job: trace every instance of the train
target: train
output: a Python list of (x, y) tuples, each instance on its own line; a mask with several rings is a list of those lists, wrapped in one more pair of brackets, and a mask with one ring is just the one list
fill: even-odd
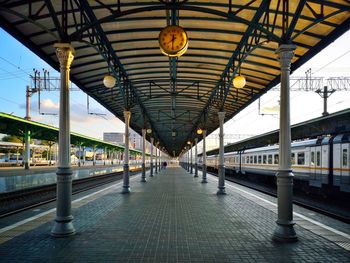
[[(350, 193), (350, 162), (349, 158), (350, 142), (350, 134), (339, 134), (331, 136), (325, 136), (315, 139), (307, 139), (300, 141), (291, 142), (291, 163), (295, 181), (305, 188), (312, 189), (319, 189), (325, 192), (337, 192)], [(226, 173), (236, 175), (246, 175), (253, 174), (256, 176), (275, 176), (278, 170), (279, 154), (279, 145), (269, 145), (264, 147), (253, 148), (224, 153), (224, 162)], [(217, 170), (218, 166), (218, 155), (207, 155), (207, 170)], [(202, 156), (198, 161), (200, 167), (202, 163)]]

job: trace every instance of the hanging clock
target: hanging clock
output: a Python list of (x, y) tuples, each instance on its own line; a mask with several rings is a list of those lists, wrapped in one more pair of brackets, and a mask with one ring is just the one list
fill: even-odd
[(176, 25), (172, 25), (166, 27), (162, 29), (159, 35), (159, 43), (162, 53), (170, 57), (178, 57), (182, 55), (186, 52), (188, 45), (188, 39), (186, 31), (181, 27)]

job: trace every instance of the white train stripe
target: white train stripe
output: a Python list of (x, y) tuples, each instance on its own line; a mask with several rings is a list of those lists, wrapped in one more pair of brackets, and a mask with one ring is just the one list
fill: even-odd
[[(350, 235), (333, 228), (326, 225), (296, 212), (293, 212), (293, 215), (297, 216), (314, 224), (330, 231), (334, 233), (342, 236), (350, 240)], [(267, 200), (254, 194), (247, 191), (241, 189), (232, 185), (232, 184), (225, 181), (225, 184), (237, 190), (254, 197), (264, 202), (274, 206), (277, 207), (277, 204)], [(212, 176), (211, 180), (214, 181), (218, 181), (217, 178), (212, 175), (210, 176)]]

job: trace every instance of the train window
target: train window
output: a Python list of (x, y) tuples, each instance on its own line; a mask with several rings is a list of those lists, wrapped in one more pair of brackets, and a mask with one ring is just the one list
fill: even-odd
[(267, 156), (265, 155), (263, 155), (263, 164), (266, 164), (267, 162)]
[(274, 156), (274, 164), (278, 164), (279, 162), (279, 156), (280, 155), (276, 154)]
[(348, 154), (347, 149), (343, 149), (342, 154), (342, 159), (343, 163), (342, 161), (342, 166), (345, 167), (348, 165)]
[(321, 164), (321, 155), (320, 151), (317, 151), (316, 154), (316, 166), (320, 166)]
[(272, 154), (269, 154), (268, 157), (268, 164), (272, 164)]
[(315, 165), (315, 152), (313, 151), (311, 152), (310, 165), (313, 166)]
[(260, 154), (258, 157), (258, 163), (261, 164), (262, 162), (262, 156)]
[(295, 153), (291, 153), (291, 164), (294, 165), (295, 163)]
[(254, 157), (252, 156), (250, 156), (250, 163), (254, 163), (253, 160)]
[(254, 158), (254, 162), (256, 165), (257, 161), (257, 156), (255, 154)]
[(304, 165), (305, 163), (305, 156), (304, 152), (301, 152), (297, 153), (297, 164), (300, 165)]
[(245, 163), (247, 163), (248, 165), (249, 161), (249, 156), (246, 156), (245, 160), (246, 159)]

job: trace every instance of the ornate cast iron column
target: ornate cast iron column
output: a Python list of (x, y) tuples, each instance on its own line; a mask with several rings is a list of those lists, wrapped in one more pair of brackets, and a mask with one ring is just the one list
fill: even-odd
[(207, 171), (206, 160), (207, 159), (206, 156), (206, 130), (203, 130), (203, 142), (202, 159), (203, 157), (202, 166), (202, 181), (200, 182), (205, 183), (207, 183), (207, 179), (206, 172)]
[(277, 53), (281, 68), (280, 108), (280, 122), (279, 145), (279, 168), (276, 175), (277, 179), (278, 214), (277, 225), (273, 237), (274, 240), (285, 242), (293, 242), (298, 240), (294, 229), (292, 200), (293, 196), (293, 175), (291, 167), (291, 141), (290, 118), (290, 69), (291, 61), (294, 55), (295, 45), (287, 44), (282, 44), (275, 53)]
[(153, 149), (154, 139), (155, 138), (151, 137), (151, 148), (150, 153), (151, 151), (150, 156), (151, 154), (150, 159), (150, 177), (153, 177)]
[(193, 174), (193, 145), (191, 141), (190, 148), (191, 146), (190, 153), (190, 174)]
[(218, 189), (217, 194), (220, 195), (226, 194), (225, 189), (225, 176), (224, 157), (224, 140), (223, 123), (224, 125), (225, 112), (218, 112), (218, 116), (220, 125), (219, 142), (220, 142), (219, 155), (218, 175), (219, 179), (218, 185)]
[(158, 172), (158, 152), (157, 145), (159, 144), (156, 144), (155, 147), (155, 174), (159, 173)]
[(146, 129), (142, 129), (142, 173), (141, 182), (146, 182), (146, 174), (145, 157), (146, 141)]
[(127, 110), (124, 111), (125, 129), (125, 140), (124, 159), (124, 163), (123, 170), (124, 168), (123, 181), (123, 188), (122, 192), (123, 194), (128, 193), (130, 193), (129, 176), (129, 132), (129, 128), (130, 122), (131, 112)]
[(69, 43), (57, 43), (53, 46), (56, 48), (56, 53), (60, 66), (60, 96), (59, 119), (59, 162), (57, 172), (57, 191), (56, 216), (54, 225), (51, 231), (51, 235), (57, 237), (63, 237), (75, 234), (75, 230), (72, 222), (73, 218), (71, 211), (72, 178), (71, 162), (70, 155), (70, 110), (69, 95), (70, 73), (70, 66), (74, 58), (74, 49)]
[(198, 138), (195, 138), (195, 172), (194, 177), (198, 177), (198, 160), (197, 162), (198, 156), (197, 146), (198, 142)]

